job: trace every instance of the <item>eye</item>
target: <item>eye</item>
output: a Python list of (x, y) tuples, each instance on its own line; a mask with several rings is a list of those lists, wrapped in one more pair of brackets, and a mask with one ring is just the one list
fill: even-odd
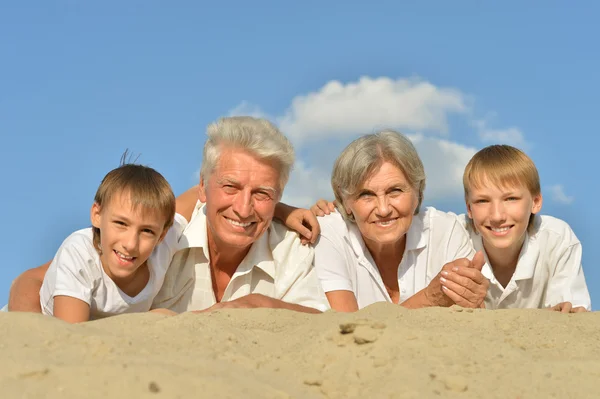
[(478, 199), (474, 201), (474, 203), (479, 204), (487, 203), (488, 201), (485, 199)]
[(271, 193), (266, 191), (259, 191), (254, 194), (254, 198), (261, 201), (267, 200), (271, 200), (272, 198)]
[(113, 223), (119, 226), (126, 226), (125, 222), (119, 220), (115, 220), (114, 222), (113, 220)]
[(505, 200), (510, 201), (516, 201), (520, 198), (516, 197), (512, 196), (513, 197), (509, 197)]
[(153, 235), (154, 237), (155, 233), (153, 230), (149, 229), (143, 229), (142, 232), (146, 234)]
[(372, 196), (373, 195), (372, 193), (367, 191), (363, 191), (358, 194), (357, 198), (368, 198)]

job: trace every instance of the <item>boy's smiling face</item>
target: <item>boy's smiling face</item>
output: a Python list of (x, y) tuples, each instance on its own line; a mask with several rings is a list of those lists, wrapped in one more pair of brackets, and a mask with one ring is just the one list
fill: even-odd
[(135, 276), (137, 271), (147, 260), (157, 244), (161, 241), (165, 234), (164, 228), (165, 224), (164, 217), (158, 212), (150, 210), (144, 210), (142, 206), (132, 207), (128, 193), (119, 193), (113, 197), (109, 203), (101, 206), (96, 203), (92, 206), (91, 213), (92, 225), (100, 229), (100, 243), (101, 253), (100, 257), (104, 271), (119, 287), (121, 283), (128, 284)]
[(521, 249), (529, 223), (531, 214), (538, 213), (542, 205), (542, 198), (541, 194), (533, 196), (524, 185), (516, 185), (498, 186), (483, 178), (482, 184), (477, 187), (471, 187), (467, 199), (467, 207), (468, 215), (473, 221), (474, 226), (482, 237), (486, 251), (495, 250), (509, 251), (511, 255), (517, 254)]

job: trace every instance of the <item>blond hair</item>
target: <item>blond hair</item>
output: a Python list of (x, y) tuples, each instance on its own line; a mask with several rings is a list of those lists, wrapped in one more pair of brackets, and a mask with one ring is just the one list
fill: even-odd
[[(476, 188), (480, 188), (490, 184), (498, 187), (525, 186), (530, 193), (534, 197), (541, 194), (541, 189), (540, 180), (537, 168), (531, 158), (522, 151), (514, 147), (507, 145), (492, 145), (479, 150), (471, 159), (465, 169), (463, 176), (463, 181), (465, 200), (468, 203), (468, 197), (471, 190)], [(528, 227), (531, 227), (534, 219), (535, 214), (531, 214)], [(470, 228), (475, 231), (472, 220), (469, 218), (468, 223)]]
[(268, 120), (246, 116), (222, 118), (207, 127), (207, 139), (204, 147), (203, 160), (200, 173), (201, 179), (206, 180), (214, 170), (223, 148), (236, 148), (245, 150), (262, 160), (276, 162), (280, 177), (278, 184), (280, 197), (286, 184), (295, 159), (294, 149), (290, 141)]
[(412, 142), (405, 136), (400, 133), (390, 130), (386, 130), (371, 134), (365, 135), (355, 140), (344, 149), (335, 162), (331, 179), (331, 183), (338, 209), (344, 218), (354, 222), (354, 215), (348, 214), (343, 201), (356, 194), (366, 180), (378, 170), (385, 161), (390, 162), (403, 171), (410, 185), (417, 193), (418, 203), (415, 214), (419, 212), (423, 198), (426, 178), (423, 164)]
[[(155, 170), (146, 166), (124, 162), (127, 152), (122, 157), (122, 165), (108, 173), (103, 179), (97, 190), (94, 200), (100, 207), (110, 204), (114, 197), (121, 194), (127, 194), (131, 205), (134, 209), (141, 206), (145, 210), (158, 211), (165, 219), (163, 231), (169, 230), (174, 221), (176, 204), (175, 197), (170, 185), (162, 175)], [(93, 226), (93, 244), (96, 250), (101, 253), (100, 245), (101, 233), (99, 228)]]

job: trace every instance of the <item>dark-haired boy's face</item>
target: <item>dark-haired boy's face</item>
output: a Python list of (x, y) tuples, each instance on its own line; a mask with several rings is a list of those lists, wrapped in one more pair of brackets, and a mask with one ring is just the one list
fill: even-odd
[(542, 205), (542, 195), (533, 196), (524, 185), (516, 186), (498, 186), (487, 182), (479, 187), (472, 187), (467, 198), (467, 211), (476, 229), (482, 237), (486, 251), (509, 251), (511, 256), (519, 253), (522, 246), (532, 213), (538, 213)]
[(92, 225), (100, 229), (100, 242), (102, 266), (105, 272), (119, 287), (121, 283), (127, 284), (130, 279), (135, 277), (137, 270), (144, 265), (154, 249), (164, 236), (165, 217), (159, 212), (145, 211), (142, 206), (133, 207), (127, 193), (121, 193), (114, 196), (109, 203), (101, 206), (95, 203), (91, 210), (91, 217)]

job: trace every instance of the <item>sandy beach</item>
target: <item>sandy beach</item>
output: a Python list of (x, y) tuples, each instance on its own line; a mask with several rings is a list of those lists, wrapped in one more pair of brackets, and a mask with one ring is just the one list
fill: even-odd
[(600, 313), (568, 315), (539, 310), (472, 311), (456, 307), (448, 309), (437, 308), (410, 311), (381, 302), (354, 314), (328, 313), (314, 316), (286, 311), (262, 309), (221, 311), (210, 314), (184, 314), (173, 317), (151, 314), (126, 315), (75, 325), (37, 314), (0, 313), (0, 385), (3, 398), (184, 398), (188, 397), (249, 398), (573, 398), (597, 397), (600, 374)]

